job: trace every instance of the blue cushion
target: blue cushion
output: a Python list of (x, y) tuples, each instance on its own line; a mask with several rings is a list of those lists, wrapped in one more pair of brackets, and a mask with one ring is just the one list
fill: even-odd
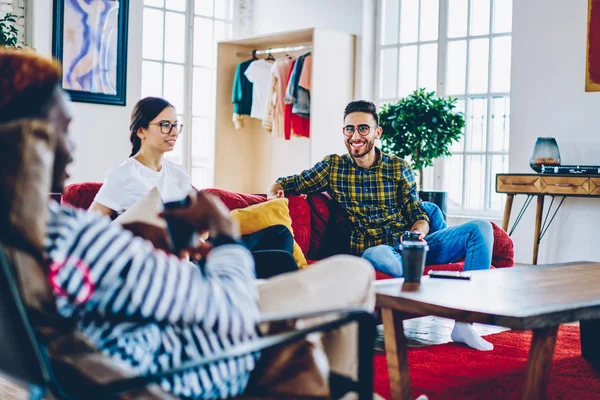
[(422, 201), (422, 208), (427, 214), (430, 220), (429, 222), (430, 228), (430, 234), (447, 227), (447, 224), (443, 217), (443, 215), (440, 209), (436, 204), (426, 201)]

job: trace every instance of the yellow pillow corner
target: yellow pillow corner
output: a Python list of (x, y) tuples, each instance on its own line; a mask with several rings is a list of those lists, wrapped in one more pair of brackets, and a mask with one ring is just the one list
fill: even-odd
[[(274, 225), (282, 225), (289, 229), (293, 236), (292, 222), (289, 211), (287, 198), (271, 200), (246, 207), (233, 210), (230, 213), (232, 219), (238, 223), (242, 235), (250, 234)], [(308, 264), (302, 250), (294, 239), (293, 253), (292, 255), (300, 269), (306, 268)]]

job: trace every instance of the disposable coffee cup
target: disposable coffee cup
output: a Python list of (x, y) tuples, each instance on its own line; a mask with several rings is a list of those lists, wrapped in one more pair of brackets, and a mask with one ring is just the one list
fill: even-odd
[(426, 258), (426, 254), (429, 249), (425, 241), (403, 241), (401, 245), (402, 262), (405, 282), (420, 282), (423, 274)]

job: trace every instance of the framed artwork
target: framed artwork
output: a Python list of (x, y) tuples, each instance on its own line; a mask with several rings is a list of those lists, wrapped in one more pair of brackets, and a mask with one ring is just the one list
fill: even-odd
[(125, 105), (126, 95), (127, 51), (127, 35), (129, 0), (54, 0), (53, 47), (53, 54), (62, 63), (62, 88), (70, 94), (72, 101), (116, 105)]
[(588, 8), (587, 45), (586, 70), (586, 78), (585, 89), (587, 92), (600, 91), (600, 0), (589, 0)]

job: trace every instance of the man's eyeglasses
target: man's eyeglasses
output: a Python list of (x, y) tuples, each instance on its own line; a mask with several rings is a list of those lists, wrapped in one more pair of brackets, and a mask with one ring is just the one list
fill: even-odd
[(356, 126), (351, 125), (347, 125), (343, 127), (343, 132), (345, 136), (350, 137), (354, 135), (355, 131), (358, 131), (359, 135), (363, 136), (367, 136), (370, 132), (371, 128), (371, 126), (367, 124), (360, 124)]
[(183, 128), (183, 124), (177, 123), (171, 123), (167, 121), (161, 121), (156, 123), (152, 123), (150, 124), (159, 126), (161, 133), (167, 135), (171, 133), (174, 128), (179, 135), (181, 133)]

